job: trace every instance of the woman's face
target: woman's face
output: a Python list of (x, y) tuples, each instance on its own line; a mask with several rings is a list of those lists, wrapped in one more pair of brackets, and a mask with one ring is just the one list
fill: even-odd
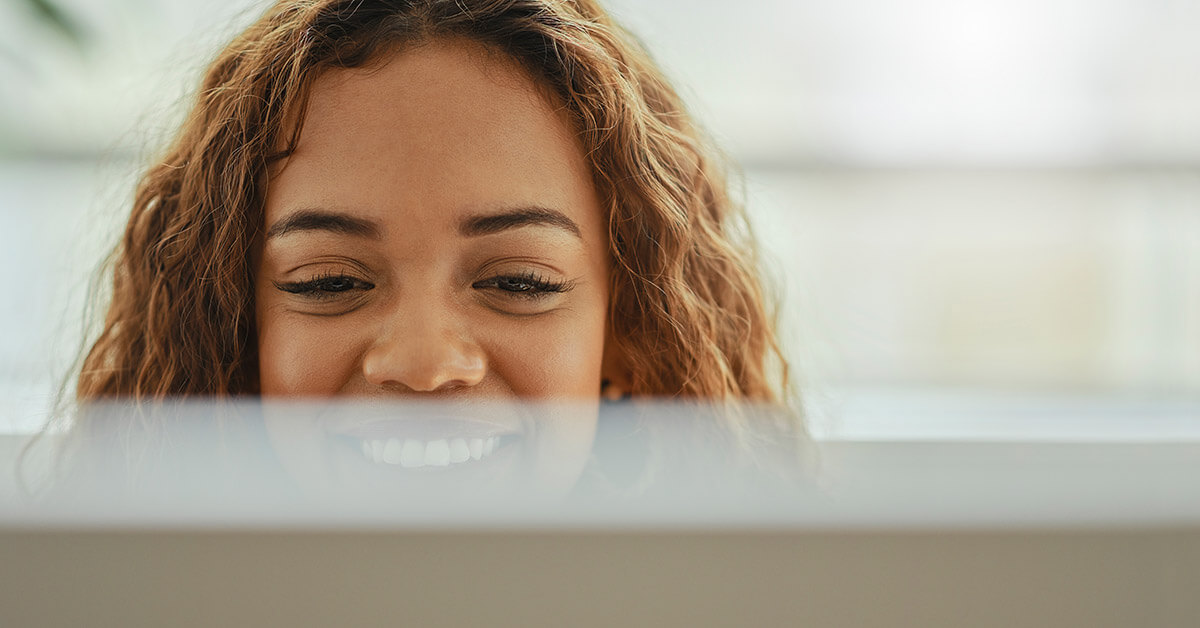
[[(465, 42), (435, 41), (406, 50), (372, 68), (328, 71), (314, 83), (296, 151), (272, 174), (267, 191), (264, 235), (255, 279), (261, 387), (264, 397), (439, 402), (458, 410), (422, 424), (380, 416), (331, 420), (307, 427), (281, 416), (267, 418), (271, 434), (322, 431), (342, 452), (312, 451), (340, 474), (356, 464), (426, 472), (488, 463), (478, 446), (504, 448), (550, 451), (553, 458), (585, 459), (593, 438), (607, 324), (609, 262), (606, 225), (587, 162), (568, 119), (513, 61)], [(592, 411), (530, 427), (513, 414), (469, 410), (481, 403), (519, 400), (576, 401)]]

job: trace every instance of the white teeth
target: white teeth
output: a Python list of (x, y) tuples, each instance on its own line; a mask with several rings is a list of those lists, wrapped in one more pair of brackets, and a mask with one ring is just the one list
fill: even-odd
[(470, 459), (470, 452), (465, 439), (457, 438), (450, 441), (449, 448), (449, 463), (460, 463)]
[(425, 465), (425, 445), (420, 441), (412, 439), (405, 439), (399, 462), (403, 468), (413, 468), (420, 467)]
[(448, 466), (450, 462), (450, 451), (448, 443), (444, 438), (439, 440), (431, 441), (426, 444), (424, 462), (428, 466)]
[(400, 463), (402, 454), (401, 447), (401, 440), (394, 438), (387, 440), (384, 444), (381, 459), (388, 464), (396, 464)]
[(365, 440), (360, 444), (365, 459), (377, 464), (398, 465), (405, 468), (417, 468), (429, 466), (442, 467), (481, 459), (491, 454), (499, 443), (499, 437), (488, 438), (461, 438), (432, 440), (427, 442), (415, 439), (394, 438)]

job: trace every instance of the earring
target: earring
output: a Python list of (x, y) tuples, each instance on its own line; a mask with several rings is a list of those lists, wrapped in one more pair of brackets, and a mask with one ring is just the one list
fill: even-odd
[(606, 378), (601, 380), (600, 396), (603, 401), (610, 402), (626, 401), (632, 398), (632, 394), (624, 390), (618, 385), (615, 384), (610, 380)]

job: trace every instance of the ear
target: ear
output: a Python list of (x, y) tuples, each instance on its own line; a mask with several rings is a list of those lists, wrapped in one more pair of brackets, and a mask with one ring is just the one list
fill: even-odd
[(601, 372), (600, 393), (602, 400), (611, 401), (616, 401), (630, 397), (632, 393), (632, 375), (624, 356), (613, 339), (611, 329), (606, 332), (602, 359)]

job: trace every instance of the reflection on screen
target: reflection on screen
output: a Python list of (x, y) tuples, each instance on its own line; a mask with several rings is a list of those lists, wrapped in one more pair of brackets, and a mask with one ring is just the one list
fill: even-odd
[[(319, 527), (540, 527), (710, 526), (878, 528), (928, 527), (1195, 525), (1200, 519), (1200, 441), (1195, 438), (1194, 406), (1169, 406), (1122, 418), (1127, 438), (1044, 438), (1046, 429), (999, 440), (810, 441), (787, 411), (765, 406), (684, 402), (550, 403), (253, 401), (212, 403), (100, 404), (81, 408), (67, 432), (43, 434), (33, 445), (53, 452), (49, 469), (33, 498), (0, 497), (0, 527), (186, 526)], [(1062, 426), (1093, 425), (1097, 417), (1060, 410), (1010, 418)]]

